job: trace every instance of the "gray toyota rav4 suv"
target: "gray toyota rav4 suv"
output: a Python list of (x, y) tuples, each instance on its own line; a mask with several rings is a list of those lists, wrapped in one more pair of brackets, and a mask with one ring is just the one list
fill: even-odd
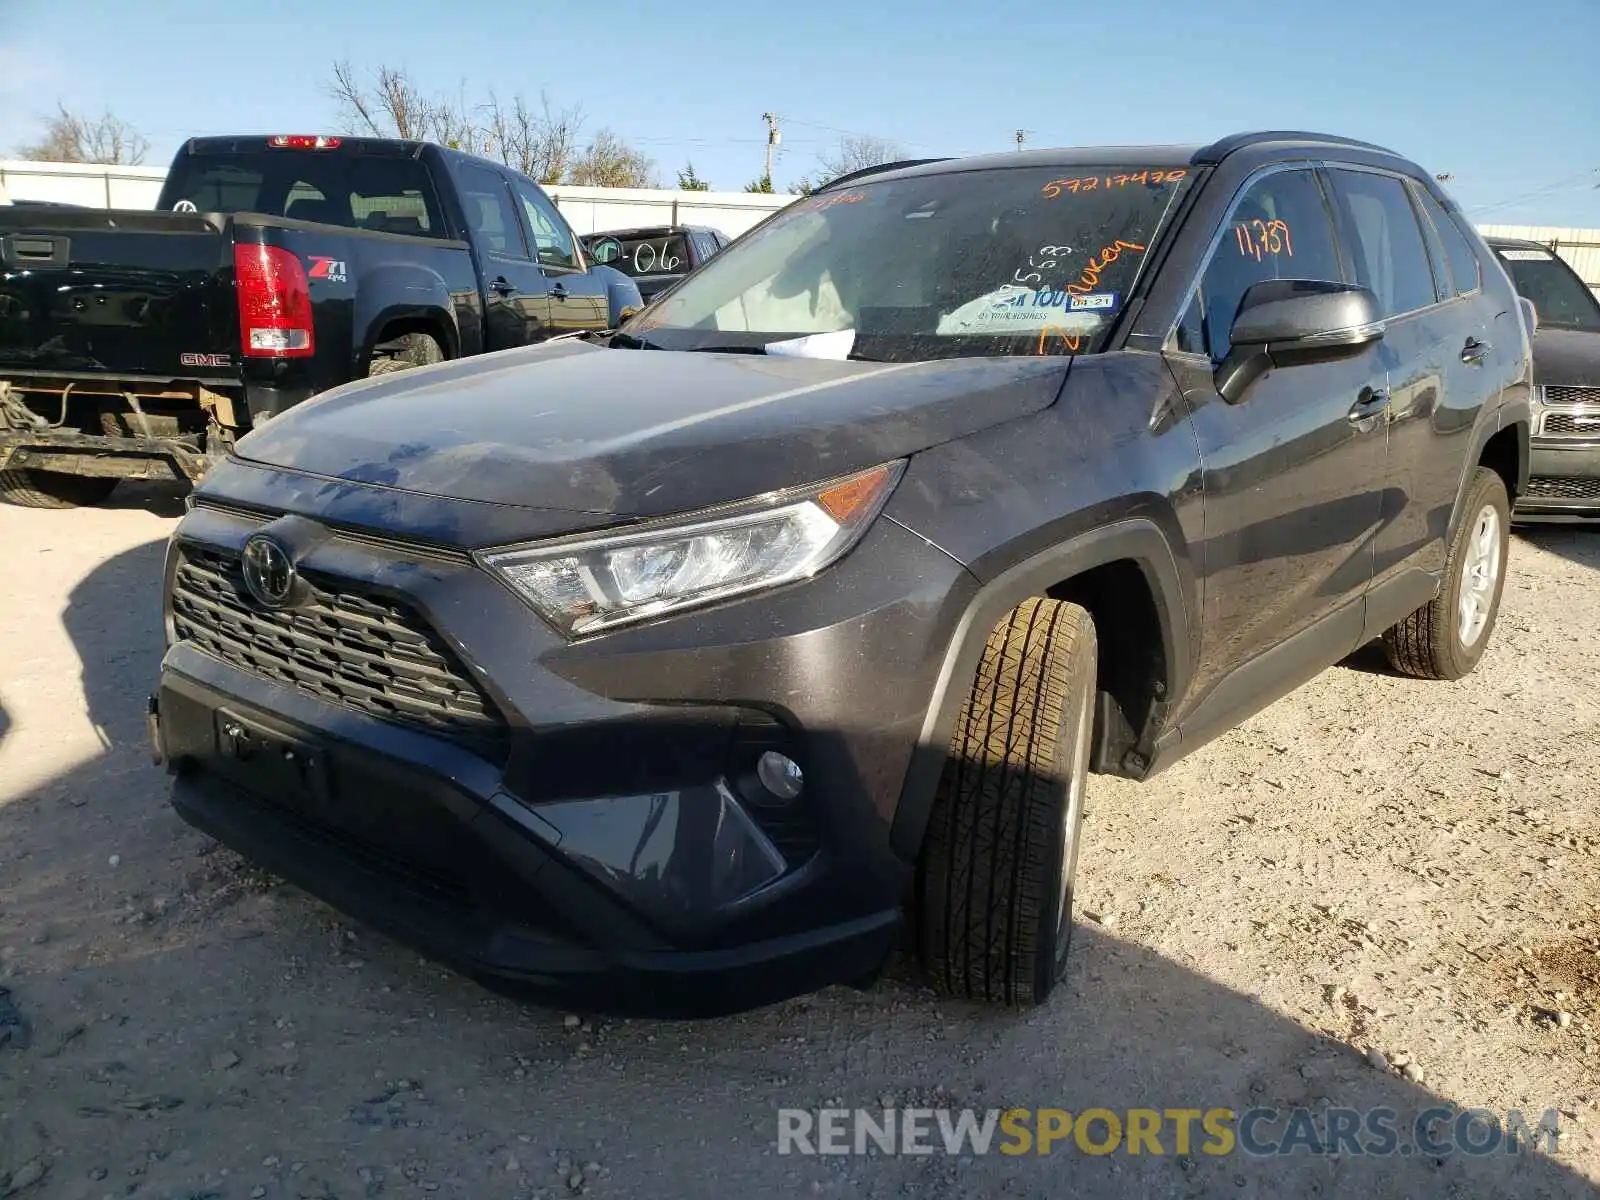
[(1410, 676), (1459, 679), (1489, 644), (1504, 580), (1510, 505), (1527, 479), (1529, 335), (1507, 276), (1428, 173), (1388, 150), (1328, 136), (1261, 132), (1208, 145), (1057, 150), (891, 165), (845, 178), (781, 210), (612, 335), (434, 365), (333, 390), (250, 434), (204, 481), (172, 540), (165, 575), (168, 644), (150, 728), (184, 818), (311, 891), (490, 983), (592, 1009), (709, 1014), (873, 977), (903, 933), (935, 987), (1016, 1006), (1043, 1001), (1064, 970), (1086, 784), (1092, 772), (1146, 778), (1375, 638)]

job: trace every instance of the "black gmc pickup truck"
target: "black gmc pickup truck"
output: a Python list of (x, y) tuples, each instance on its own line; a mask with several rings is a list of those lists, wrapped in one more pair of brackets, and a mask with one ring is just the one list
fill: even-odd
[(352, 379), (614, 326), (642, 304), (636, 285), (619, 270), (594, 264), (546, 194), (531, 180), (499, 164), (428, 143), (305, 135), (192, 139), (177, 154), (155, 211), (0, 207), (0, 498), (33, 507), (68, 507), (102, 501), (120, 478), (196, 479), (244, 433), (309, 396)]

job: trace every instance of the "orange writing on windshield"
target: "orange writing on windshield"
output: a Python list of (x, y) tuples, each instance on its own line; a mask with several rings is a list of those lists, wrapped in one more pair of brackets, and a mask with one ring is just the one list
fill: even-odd
[(1036, 354), (1045, 355), (1048, 340), (1053, 336), (1057, 337), (1068, 351), (1075, 354), (1079, 351), (1081, 344), (1081, 337), (1066, 333), (1064, 327), (1046, 325), (1040, 332)]
[(1075, 282), (1068, 284), (1065, 290), (1070, 294), (1086, 294), (1094, 291), (1099, 283), (1102, 272), (1111, 264), (1117, 261), (1123, 252), (1144, 252), (1145, 245), (1126, 242), (1119, 239), (1110, 245), (1103, 247), (1097, 255), (1092, 257)]
[(1156, 170), (1141, 169), (1137, 172), (1067, 178), (1050, 181), (1043, 186), (1042, 193), (1046, 198), (1054, 199), (1067, 192), (1077, 193), (1125, 187), (1131, 184), (1159, 184), (1176, 182), (1186, 177), (1186, 169)]

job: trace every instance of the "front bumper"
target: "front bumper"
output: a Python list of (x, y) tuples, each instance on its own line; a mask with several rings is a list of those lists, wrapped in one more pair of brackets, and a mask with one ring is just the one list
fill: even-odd
[[(173, 804), (186, 820), (315, 894), (483, 981), (546, 1000), (599, 1011), (695, 1016), (734, 1011), (873, 974), (895, 942), (910, 866), (890, 849), (889, 828), (949, 630), (977, 585), (952, 559), (884, 519), (850, 556), (812, 583), (568, 645), (516, 597), (469, 562), (331, 533), (303, 552), (301, 570), (406, 599), (454, 649), (507, 722), (504, 753), (492, 753), (339, 704), (176, 639), (165, 657), (154, 723), (157, 751), (175, 771)], [(180, 526), (168, 564), (168, 595), (184, 546), (234, 552), (264, 519), (199, 505)], [(762, 748), (779, 748), (803, 766), (806, 783), (796, 811), (762, 808), (751, 765)]]
[(1545, 520), (1600, 521), (1600, 439), (1536, 438), (1530, 445), (1529, 490), (1517, 500), (1516, 516)]

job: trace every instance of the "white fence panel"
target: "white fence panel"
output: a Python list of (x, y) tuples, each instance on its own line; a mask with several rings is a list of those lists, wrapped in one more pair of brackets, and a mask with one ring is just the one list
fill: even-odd
[(607, 230), (678, 223), (713, 227), (732, 237), (740, 235), (778, 209), (795, 200), (796, 196), (652, 189), (618, 189), (553, 185), (546, 188), (576, 232), (586, 234)]
[(154, 206), (166, 175), (165, 168), (46, 163), (0, 160), (0, 193), (14, 200), (51, 201), (100, 208), (150, 209)]

